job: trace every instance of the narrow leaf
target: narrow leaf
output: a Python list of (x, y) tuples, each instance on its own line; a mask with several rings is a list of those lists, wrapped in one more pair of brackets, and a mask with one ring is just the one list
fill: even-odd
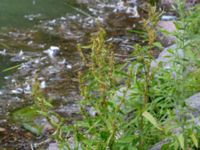
[(190, 135), (194, 145), (195, 145), (196, 148), (198, 148), (198, 141), (195, 135), (193, 133)]
[(26, 123), (23, 123), (22, 126), (23, 128), (32, 133), (38, 136), (39, 135), (41, 134), (41, 130), (38, 128), (32, 126)]
[(184, 149), (185, 145), (184, 147), (184, 138), (183, 134), (181, 134), (177, 136), (179, 142), (182, 149)]
[(6, 72), (17, 68), (21, 66), (21, 64), (14, 66), (3, 70), (2, 72)]
[(163, 129), (158, 123), (156, 120), (149, 112), (145, 111), (146, 112), (143, 112), (142, 116), (146, 118), (149, 122), (151, 122), (154, 126), (155, 127), (160, 130), (164, 130)]

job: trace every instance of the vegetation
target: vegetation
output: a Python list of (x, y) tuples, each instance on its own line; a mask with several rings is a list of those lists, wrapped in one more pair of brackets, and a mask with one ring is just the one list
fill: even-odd
[[(200, 70), (200, 63), (199, 59), (200, 53), (200, 32), (199, 28), (200, 22), (200, 5), (197, 5), (185, 12), (185, 3), (179, 0), (177, 4), (178, 18), (175, 22), (176, 30), (172, 35), (176, 37), (176, 42), (174, 46), (168, 49), (168, 61), (156, 62), (153, 54), (155, 50), (163, 49), (161, 44), (156, 40), (157, 32), (157, 25), (161, 15), (153, 5), (157, 2), (156, 0), (149, 0), (152, 4), (149, 9), (147, 18), (142, 20), (144, 31), (131, 31), (140, 35), (144, 42), (133, 45), (134, 49), (133, 51), (123, 64), (116, 59), (116, 56), (112, 50), (112, 45), (106, 41), (106, 32), (101, 26), (97, 33), (91, 37), (90, 44), (86, 46), (78, 45), (78, 50), (86, 69), (78, 73), (79, 87), (81, 98), (79, 105), (81, 118), (71, 122), (53, 111), (53, 106), (50, 101), (46, 98), (40, 89), (40, 85), (36, 76), (32, 91), (34, 105), (17, 111), (13, 115), (14, 120), (25, 120), (22, 126), (36, 135), (42, 134), (42, 128), (31, 124), (30, 118), (35, 118), (39, 115), (45, 118), (49, 123), (53, 129), (53, 133), (49, 138), (56, 141), (61, 150), (144, 150), (149, 149), (159, 142), (162, 143), (161, 150), (177, 150), (181, 149), (185, 150), (196, 149), (200, 149), (200, 129), (196, 122), (197, 117), (193, 115), (190, 107), (186, 104), (185, 99), (194, 94), (200, 91), (200, 80), (199, 76)], [(3, 71), (7, 71), (14, 68), (10, 68)], [(167, 31), (162, 31), (168, 34)]]
[[(116, 60), (114, 54), (110, 49), (110, 45), (105, 40), (106, 34), (104, 29), (100, 28), (98, 33), (92, 37), (90, 45), (86, 46), (78, 46), (80, 54), (88, 70), (79, 73), (80, 91), (82, 98), (80, 105), (82, 119), (75, 121), (72, 125), (65, 124), (67, 118), (62, 118), (57, 114), (51, 111), (52, 106), (42, 95), (36, 83), (33, 93), (35, 99), (35, 103), (38, 108), (38, 112), (45, 117), (55, 129), (52, 138), (56, 140), (61, 149), (106, 150), (104, 149), (121, 150), (144, 150), (149, 148), (158, 142), (164, 140), (162, 150), (175, 149), (192, 149), (199, 148), (200, 137), (199, 136), (199, 127), (195, 125), (193, 117), (187, 117), (193, 115), (188, 112), (189, 109), (184, 100), (189, 96), (200, 90), (200, 80), (198, 75), (200, 71), (199, 56), (199, 46), (200, 40), (199, 35), (199, 28), (200, 8), (198, 5), (186, 12), (184, 9), (184, 3), (179, 2), (178, 9), (180, 18), (176, 23), (177, 30), (174, 34), (177, 40), (175, 49), (167, 50), (172, 54), (170, 62), (170, 68), (165, 68), (166, 63), (161, 63), (154, 67), (150, 64), (155, 60), (152, 54), (155, 48), (160, 48), (160, 43), (156, 42), (156, 26), (159, 19), (159, 15), (154, 7), (150, 8), (148, 19), (143, 20), (144, 31), (140, 34), (145, 34), (147, 45), (134, 44), (134, 50), (131, 56), (133, 61), (128, 61), (124, 64), (119, 64)], [(90, 55), (85, 54), (85, 50), (90, 51)], [(180, 51), (185, 54), (180, 56)], [(59, 120), (54, 120), (55, 117)]]

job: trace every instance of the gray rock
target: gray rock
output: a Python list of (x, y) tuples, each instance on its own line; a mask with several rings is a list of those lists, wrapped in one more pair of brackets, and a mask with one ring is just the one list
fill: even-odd
[(161, 0), (161, 5), (167, 7), (171, 7), (174, 3), (174, 1), (172, 0)]
[(165, 139), (161, 141), (156, 144), (149, 149), (150, 150), (161, 150), (162, 146), (170, 141), (168, 140), (170, 139)]
[(13, 57), (11, 59), (12, 62), (19, 62), (25, 60), (27, 58), (24, 56), (24, 52), (21, 50), (20, 52)]
[(188, 106), (195, 110), (196, 113), (197, 111), (200, 116), (200, 93), (197, 93), (187, 99), (185, 101)]
[(174, 32), (175, 30), (176, 32), (176, 28), (175, 25), (173, 21), (159, 21), (157, 25), (158, 31), (161, 29), (162, 30), (164, 30), (168, 32), (169, 34), (163, 34), (162, 32), (158, 34), (158, 39), (162, 44), (164, 47), (167, 47), (175, 43), (176, 37), (172, 35), (170, 35), (170, 33)]
[(135, 18), (139, 18), (140, 16), (138, 11), (137, 2), (136, 0), (130, 0), (124, 1), (122, 0), (118, 2), (115, 9), (114, 8), (114, 12), (122, 12), (132, 15), (129, 17)]
[[(163, 8), (169, 8), (167, 9), (172, 8), (173, 5), (176, 5), (176, 1), (174, 0), (161, 0), (161, 2), (160, 3)], [(185, 7), (187, 9), (193, 6), (194, 6), (194, 5), (199, 3), (199, 0), (186, 0)]]
[(6, 54), (6, 49), (2, 49), (4, 50), (0, 51), (0, 55), (1, 55), (5, 56)]
[(60, 49), (60, 48), (56, 46), (52, 46), (48, 49), (43, 51), (45, 53), (51, 58), (55, 58), (53, 57), (58, 56)]
[(177, 51), (177, 45), (175, 44), (171, 46), (164, 49), (160, 54), (156, 60), (152, 61), (151, 66), (151, 68), (155, 68), (160, 64), (158, 63), (162, 63), (164, 68), (166, 69), (170, 69), (171, 68), (173, 64), (172, 64), (174, 59), (176, 59), (176, 57), (180, 57), (183, 58), (184, 56), (184, 51), (182, 49), (178, 49)]
[(55, 111), (63, 116), (72, 116), (79, 113), (80, 111), (80, 110), (77, 104), (69, 104), (65, 106), (61, 106), (56, 110)]
[(59, 150), (57, 143), (50, 143), (48, 148), (46, 149), (49, 150)]
[(176, 29), (176, 27), (173, 21), (159, 21), (158, 23), (158, 27), (159, 27), (169, 32), (174, 32)]

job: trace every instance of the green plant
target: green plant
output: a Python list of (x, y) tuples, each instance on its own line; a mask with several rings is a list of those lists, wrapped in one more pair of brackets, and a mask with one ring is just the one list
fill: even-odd
[[(162, 46), (156, 41), (156, 26), (159, 19), (159, 13), (157, 13), (155, 7), (150, 7), (148, 18), (143, 20), (143, 24), (144, 32), (140, 33), (145, 35), (146, 45), (135, 44), (133, 53), (131, 55), (135, 60), (124, 64), (118, 64), (115, 59), (114, 54), (110, 49), (110, 45), (106, 43), (106, 33), (102, 28), (91, 38), (90, 45), (86, 46), (78, 46), (80, 54), (87, 68), (85, 71), (79, 73), (80, 91), (82, 98), (80, 104), (82, 119), (76, 121), (72, 124), (65, 124), (66, 121), (51, 110), (52, 105), (47, 101), (39, 90), (37, 83), (33, 88), (33, 94), (35, 98), (35, 103), (39, 110), (38, 112), (45, 117), (55, 129), (52, 138), (56, 140), (59, 144), (61, 149), (106, 150), (106, 149), (115, 150), (144, 150), (149, 148), (156, 143), (164, 139), (168, 139), (161, 149), (186, 149), (199, 148), (199, 127), (195, 125), (194, 120), (188, 120), (188, 116), (192, 116), (189, 112), (184, 100), (189, 96), (200, 90), (198, 73), (200, 69), (198, 55), (199, 57), (199, 30), (197, 29), (199, 22), (199, 5), (187, 12), (184, 11), (184, 3), (180, 3), (178, 8), (180, 13), (180, 19), (176, 22), (177, 32), (174, 34), (177, 39), (177, 48), (168, 51), (172, 54), (171, 64), (170, 68), (165, 69), (165, 63), (158, 64), (156, 68), (151, 66), (154, 59), (153, 54), (154, 49)], [(188, 73), (188, 66), (191, 66), (193, 70)], [(183, 51), (184, 55), (180, 57), (179, 50)], [(70, 137), (73, 142), (69, 142)], [(56, 117), (57, 121), (52, 120)]]
[[(147, 33), (148, 37), (147, 41), (149, 45), (145, 46), (136, 45), (133, 55), (131, 56), (136, 57), (135, 61), (130, 64), (128, 68), (124, 70), (115, 65), (113, 54), (105, 44), (105, 32), (102, 28), (97, 35), (91, 39), (92, 44), (84, 48), (90, 49), (91, 53), (90, 57), (85, 57), (81, 50), (80, 52), (84, 61), (89, 60), (86, 63), (89, 68), (89, 70), (80, 77), (80, 90), (83, 97), (81, 105), (81, 109), (84, 115), (84, 119), (81, 122), (80, 129), (84, 131), (81, 136), (76, 138), (83, 149), (145, 149), (152, 144), (158, 139), (156, 127), (161, 130), (157, 132), (162, 132), (162, 128), (153, 116), (148, 111), (152, 110), (149, 106), (150, 101), (149, 88), (151, 85), (152, 73), (150, 69), (151, 60), (153, 59), (152, 52), (156, 44), (155, 41), (156, 36), (155, 27), (157, 23), (159, 15), (156, 12), (156, 8), (151, 8), (148, 20), (144, 20), (144, 28)], [(96, 116), (90, 116), (86, 111), (86, 106), (94, 109)], [(119, 76), (124, 85), (119, 83), (114, 79)], [(149, 126), (147, 121), (149, 121), (155, 126)], [(116, 92), (119, 92), (121, 96), (117, 96)], [(120, 91), (121, 86), (123, 90)]]
[(32, 94), (34, 102), (34, 106), (37, 111), (35, 112), (41, 116), (47, 119), (47, 120), (54, 129), (54, 131), (51, 136), (50, 139), (55, 140), (58, 144), (59, 148), (63, 150), (66, 149), (70, 149), (70, 145), (68, 142), (67, 138), (68, 134), (65, 134), (65, 128), (64, 124), (67, 120), (65, 117), (65, 119), (60, 116), (52, 110), (53, 107), (51, 103), (50, 103), (51, 101), (46, 99), (42, 91), (40, 89), (39, 82), (36, 77), (35, 80), (35, 82), (32, 87)]
[[(180, 149), (198, 148), (198, 144), (199, 138), (198, 134), (199, 128), (194, 122), (193, 119), (189, 120), (189, 119), (192, 114), (188, 112), (189, 108), (185, 105), (185, 99), (196, 92), (199, 92), (199, 78), (197, 74), (199, 71), (199, 58), (198, 60), (199, 52), (199, 38), (199, 34), (197, 26), (199, 23), (199, 7), (198, 5), (185, 12), (185, 3), (182, 1), (177, 4), (180, 18), (176, 23), (177, 30), (174, 34), (177, 40), (176, 48), (168, 51), (173, 54), (173, 58), (174, 57), (170, 63), (172, 64), (171, 68), (163, 70), (162, 67), (158, 68), (157, 79), (153, 80), (158, 84), (152, 87), (156, 90), (156, 94), (153, 99), (157, 99), (156, 102), (151, 104), (163, 108), (167, 104), (161, 102), (164, 100), (168, 102), (169, 106), (164, 109), (169, 111), (170, 107), (179, 114), (175, 114), (174, 112), (168, 113), (168, 116), (165, 115), (164, 119), (165, 126), (165, 130), (167, 131), (171, 130), (166, 137), (174, 140), (165, 145), (165, 148), (169, 147), (175, 149)], [(161, 107), (160, 102), (162, 105)], [(171, 75), (174, 74), (174, 76)]]

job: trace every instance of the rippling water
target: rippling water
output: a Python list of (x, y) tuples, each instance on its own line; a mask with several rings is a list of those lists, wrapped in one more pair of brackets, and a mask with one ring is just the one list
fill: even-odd
[(0, 27), (15, 27), (19, 28), (30, 27), (32, 26), (40, 20), (49, 19), (57, 17), (59, 17), (73, 11), (69, 6), (69, 0), (20, 0), (0, 0)]
[[(26, 32), (29, 32), (36, 25), (40, 24), (41, 21), (49, 20), (70, 14), (74, 11), (71, 7), (73, 1), (69, 0), (0, 0), (0, 50), (2, 51), (4, 48), (13, 50), (14, 49), (18, 49), (20, 50), (24, 48), (19, 44), (17, 45), (19, 38), (16, 33), (11, 33), (14, 31), (18, 31), (23, 33), (24, 30), (29, 30)], [(3, 85), (3, 81), (5, 81), (5, 77), (11, 74), (14, 70), (2, 73), (4, 72), (1, 71), (10, 67), (12, 67), (16, 64), (10, 61), (10, 57), (0, 55), (0, 89)], [(13, 43), (13, 47), (7, 46), (12, 43)], [(7, 39), (8, 37), (12, 38), (8, 41)]]

